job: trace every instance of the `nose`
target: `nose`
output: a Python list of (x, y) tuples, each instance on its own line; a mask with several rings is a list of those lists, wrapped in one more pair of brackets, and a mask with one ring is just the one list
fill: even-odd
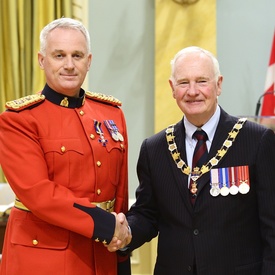
[(190, 81), (189, 86), (187, 90), (188, 95), (193, 96), (198, 94), (198, 90), (197, 89), (196, 84), (195, 82), (191, 82)]
[(73, 67), (75, 67), (73, 58), (71, 56), (67, 56), (65, 60), (64, 68), (68, 70), (71, 70), (75, 68)]

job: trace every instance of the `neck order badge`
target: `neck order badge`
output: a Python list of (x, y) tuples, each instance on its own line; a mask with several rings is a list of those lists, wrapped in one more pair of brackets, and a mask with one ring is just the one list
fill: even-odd
[(247, 119), (248, 118), (240, 118), (229, 133), (227, 139), (223, 143), (221, 147), (217, 152), (215, 156), (209, 160), (206, 164), (203, 164), (201, 168), (197, 168), (197, 167), (193, 169), (192, 174), (190, 168), (184, 161), (181, 157), (178, 151), (177, 146), (175, 142), (174, 129), (174, 124), (170, 125), (166, 130), (166, 137), (168, 148), (173, 159), (178, 169), (179, 169), (187, 176), (191, 175), (193, 181), (197, 181), (202, 175), (210, 171), (212, 167), (216, 166), (219, 162), (226, 154), (229, 149), (232, 145)]

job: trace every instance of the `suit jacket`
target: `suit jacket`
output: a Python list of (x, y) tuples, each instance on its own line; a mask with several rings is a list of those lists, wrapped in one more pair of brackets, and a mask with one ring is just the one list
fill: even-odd
[[(210, 193), (210, 172), (204, 174), (198, 181), (198, 193), (194, 207), (190, 202), (188, 183), (188, 176), (182, 173), (172, 158), (167, 144), (165, 130), (145, 140), (141, 147), (137, 170), (140, 184), (136, 193), (136, 202), (132, 207), (127, 215), (133, 236), (130, 246), (131, 251), (158, 235), (157, 257), (154, 274), (159, 275), (182, 275), (187, 274), (210, 275), (231, 275), (235, 274), (244, 275), (267, 275), (275, 274), (275, 137), (274, 132), (255, 123), (247, 121), (242, 128), (233, 144), (215, 168), (249, 165), (250, 191), (246, 194), (241, 194), (213, 197)], [(238, 119), (221, 110), (220, 118), (209, 153), (209, 159), (215, 156)], [(179, 121), (175, 126), (175, 141), (182, 158), (186, 163), (185, 132), (183, 121)], [(196, 273), (192, 270), (196, 266)]]
[[(114, 101), (106, 100), (98, 94), (93, 96), (81, 90), (81, 98), (75, 98), (65, 97), (52, 90), (46, 85), (42, 93), (46, 97), (45, 101), (36, 95), (33, 100), (28, 97), (9, 103), (9, 110), (0, 115), (0, 162), (9, 183), (17, 197), (31, 211), (26, 211), (16, 208), (12, 209), (6, 230), (0, 274), (6, 275), (15, 274), (48, 274), (73, 275), (77, 274), (88, 275), (117, 275), (117, 264), (122, 260), (114, 253), (109, 253), (102, 243), (111, 240), (114, 233), (115, 223), (113, 215), (91, 203), (102, 202), (115, 199), (114, 211), (125, 213), (128, 209), (128, 189), (127, 160), (128, 144), (125, 120), (122, 111)], [(113, 139), (104, 124), (104, 120), (113, 120), (124, 138), (123, 141)], [(96, 131), (95, 121), (100, 122), (102, 131), (107, 142), (104, 147), (103, 140)], [(62, 101), (66, 106), (59, 106)]]

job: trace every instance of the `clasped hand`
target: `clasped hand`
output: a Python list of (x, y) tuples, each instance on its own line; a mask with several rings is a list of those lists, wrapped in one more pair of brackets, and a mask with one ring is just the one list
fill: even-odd
[(114, 212), (111, 213), (116, 217), (116, 225), (114, 235), (111, 241), (108, 245), (104, 245), (107, 247), (108, 251), (113, 252), (125, 247), (126, 246), (129, 244), (132, 238), (131, 232), (129, 228), (127, 220), (124, 214), (122, 213), (117, 214)]

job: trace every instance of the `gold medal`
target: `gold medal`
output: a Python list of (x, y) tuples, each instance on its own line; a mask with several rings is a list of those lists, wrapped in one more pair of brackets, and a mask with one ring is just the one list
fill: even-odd
[(194, 196), (197, 192), (197, 186), (196, 182), (192, 182), (190, 183), (191, 185), (190, 191)]
[(196, 195), (197, 191), (198, 191), (197, 186), (196, 180), (197, 182), (197, 180), (200, 176), (201, 171), (200, 170), (198, 167), (195, 167), (191, 174), (191, 180), (193, 181), (190, 181), (191, 186), (190, 191), (193, 195)]

